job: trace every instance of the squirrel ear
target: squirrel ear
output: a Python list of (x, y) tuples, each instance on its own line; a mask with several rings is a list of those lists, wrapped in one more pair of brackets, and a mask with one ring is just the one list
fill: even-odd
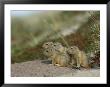
[(50, 44), (53, 44), (53, 42), (50, 42)]

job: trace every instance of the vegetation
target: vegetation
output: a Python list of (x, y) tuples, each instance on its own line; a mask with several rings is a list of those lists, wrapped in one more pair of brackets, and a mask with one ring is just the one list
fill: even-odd
[(88, 54), (88, 52), (92, 52), (99, 51), (100, 49), (100, 12), (98, 11), (49, 11), (45, 12), (44, 10), (44, 12), (33, 14), (29, 16), (22, 16), (18, 17), (12, 16), (11, 19), (12, 20), (11, 23), (11, 41), (12, 39), (11, 47), (12, 63), (18, 62), (22, 62), (32, 60), (39, 59), (43, 59), (47, 58), (42, 54), (42, 45), (44, 42), (51, 41), (57, 41), (62, 43), (63, 45), (69, 47), (67, 46), (75, 45), (79, 47), (80, 49), (85, 50)]

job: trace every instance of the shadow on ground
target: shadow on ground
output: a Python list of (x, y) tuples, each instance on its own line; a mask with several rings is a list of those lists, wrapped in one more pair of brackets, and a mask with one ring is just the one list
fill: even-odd
[(53, 62), (50, 60), (42, 60), (41, 63), (47, 64), (51, 64)]

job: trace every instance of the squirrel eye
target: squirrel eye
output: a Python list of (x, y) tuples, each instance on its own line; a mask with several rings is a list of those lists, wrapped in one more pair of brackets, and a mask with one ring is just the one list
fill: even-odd
[(46, 52), (48, 52), (47, 50)]

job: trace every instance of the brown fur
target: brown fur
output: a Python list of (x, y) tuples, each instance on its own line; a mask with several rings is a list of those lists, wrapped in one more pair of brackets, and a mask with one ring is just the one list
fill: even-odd
[(51, 59), (52, 60), (52, 64), (55, 65), (64, 67), (69, 65), (70, 59), (69, 55), (67, 54), (65, 49), (67, 48), (64, 48), (61, 44), (57, 42), (58, 43), (53, 43), (52, 46), (48, 47), (46, 45), (44, 46), (48, 48), (44, 49), (44, 55), (45, 55)]
[(45, 49), (49, 48), (53, 46), (53, 42), (47, 42), (45, 43), (44, 43), (42, 47)]
[(68, 47), (67, 51), (71, 56), (72, 54), (72, 60), (76, 62), (73, 63), (72, 61), (73, 67), (75, 64), (77, 68), (80, 68), (81, 66), (85, 68), (89, 68), (88, 60), (86, 54), (82, 51), (80, 51), (78, 47), (74, 46), (73, 46), (69, 48)]

